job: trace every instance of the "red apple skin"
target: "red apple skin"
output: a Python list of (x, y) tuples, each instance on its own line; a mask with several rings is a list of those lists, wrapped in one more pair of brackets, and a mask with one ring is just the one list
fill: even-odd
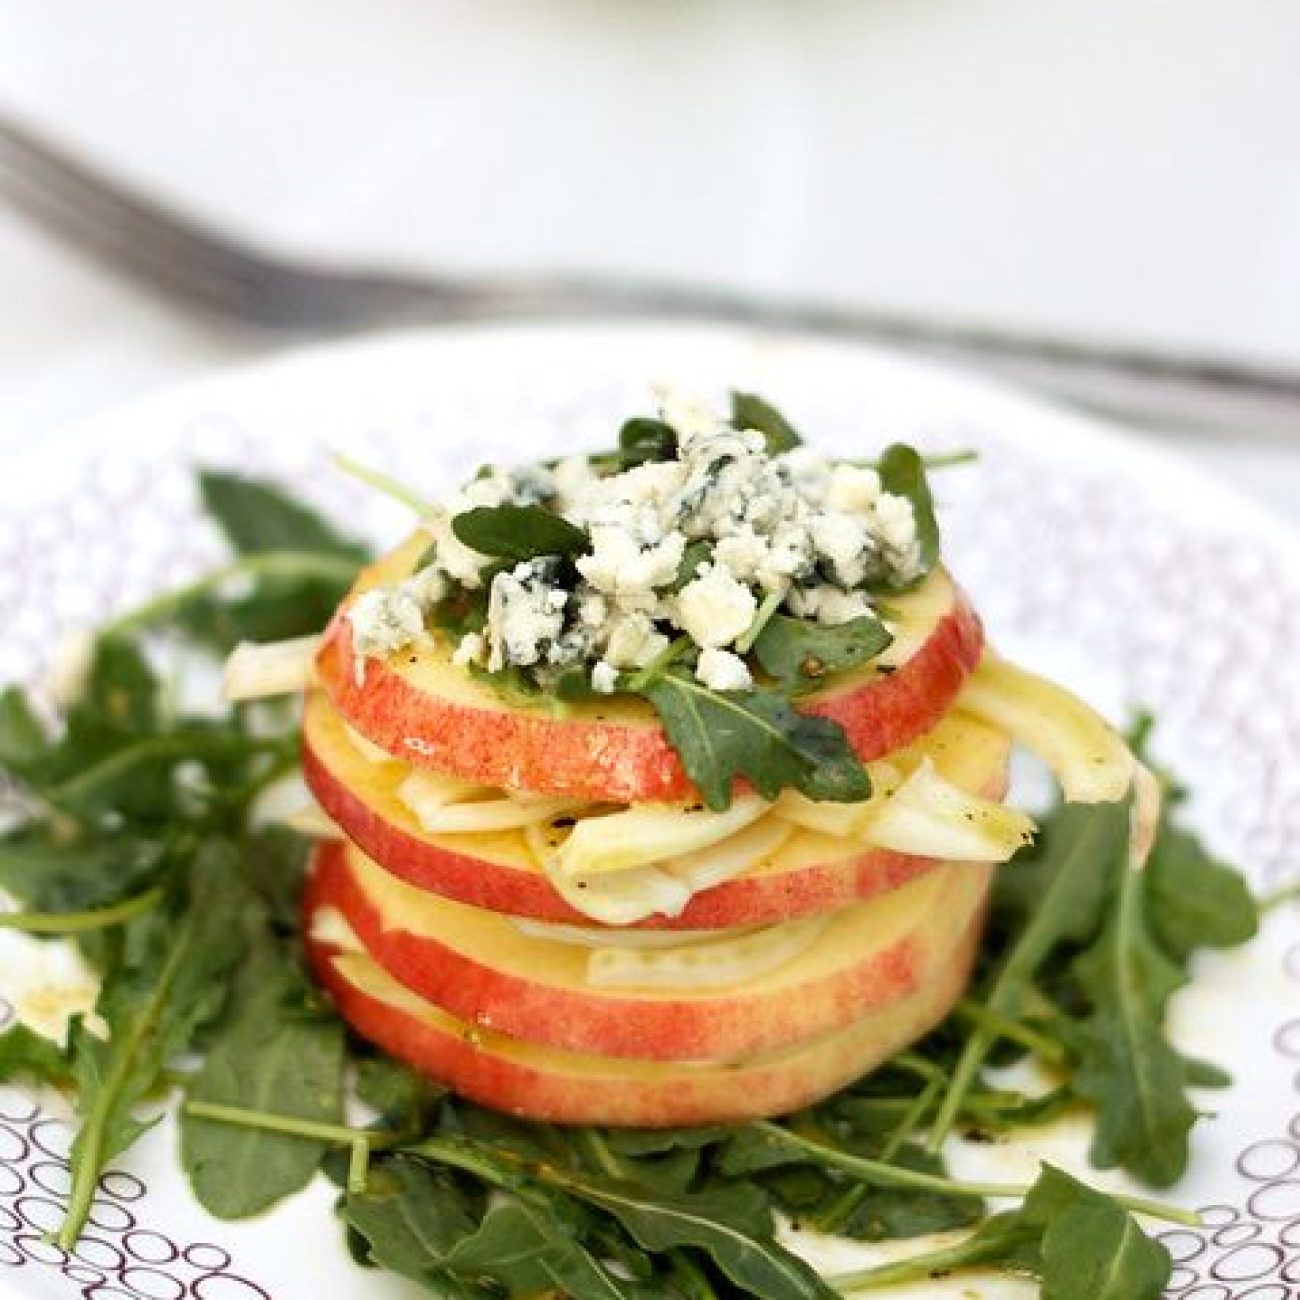
[[(529, 1046), (450, 1018), (431, 1008), (429, 1015), (414, 1015), (358, 988), (334, 964), (339, 950), (309, 939), (308, 956), (317, 981), (329, 992), (342, 1015), (359, 1035), (474, 1102), (524, 1119), (564, 1124), (592, 1124), (646, 1128), (738, 1122), (784, 1114), (809, 1106), (852, 1082), (924, 1035), (948, 1014), (966, 986), (981, 930), (977, 918), (960, 938), (934, 979), (905, 998), (868, 1014), (847, 1029), (777, 1056), (708, 1067), (686, 1067), (653, 1061), (595, 1058)], [(322, 884), (317, 878), (307, 897), (308, 935)]]
[[(327, 629), (315, 662), (316, 678), (341, 716), (365, 738), (406, 761), (486, 785), (563, 797), (620, 803), (677, 801), (697, 796), (678, 756), (661, 728), (645, 710), (629, 715), (626, 704), (576, 709), (563, 718), (538, 709), (510, 708), (472, 696), (461, 699), (416, 687), (400, 665), (419, 663), (418, 652), (401, 652), (395, 661), (367, 658), (359, 675), (346, 601)], [(982, 654), (983, 626), (963, 593), (953, 584), (951, 601), (919, 648), (892, 671), (833, 686), (800, 704), (801, 709), (839, 722), (862, 761), (871, 761), (904, 746), (941, 719)], [(386, 576), (381, 562), (370, 575)]]
[(458, 1019), (525, 1041), (580, 1053), (657, 1060), (738, 1059), (832, 1033), (877, 1008), (906, 997), (934, 978), (950, 958), (952, 946), (982, 906), (991, 872), (972, 864), (947, 868), (951, 880), (936, 897), (937, 907), (862, 960), (854, 960), (852, 942), (859, 929), (837, 934), (841, 959), (800, 979), (784, 979), (762, 991), (731, 987), (698, 995), (648, 994), (624, 989), (602, 989), (545, 980), (539, 974), (489, 965), (489, 955), (454, 942), (454, 913), (446, 937), (412, 933), (384, 915), (354, 875), (344, 849), (333, 844), (316, 852), (317, 899), (341, 912), (375, 963), (401, 984)]
[[(479, 857), (457, 850), (457, 836), (433, 837), (401, 823), (379, 795), (366, 796), (366, 787), (377, 784), (349, 745), (340, 759), (338, 742), (331, 740), (332, 721), (315, 697), (309, 697), (304, 724), (302, 759), (304, 779), (323, 809), (368, 856), (404, 882), (469, 905), (549, 922), (593, 925), (590, 919), (567, 904), (537, 867), (510, 860)], [(835, 910), (905, 884), (934, 867), (935, 860), (882, 849), (865, 849), (795, 869), (752, 873), (699, 892), (677, 917), (654, 916), (636, 924), (638, 929), (717, 929), (770, 924)], [(978, 792), (987, 798), (1000, 799), (1006, 792), (1006, 746)]]

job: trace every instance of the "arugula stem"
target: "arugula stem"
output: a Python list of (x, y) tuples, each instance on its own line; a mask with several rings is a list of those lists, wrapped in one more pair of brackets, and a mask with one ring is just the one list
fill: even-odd
[(0, 914), (0, 929), (9, 929), (32, 934), (56, 935), (86, 933), (119, 925), (153, 908), (163, 899), (165, 893), (161, 888), (156, 887), (115, 904), (75, 912), (63, 913), (22, 912)]
[(823, 1281), (843, 1295), (849, 1295), (853, 1292), (934, 1278), (963, 1268), (969, 1268), (984, 1262), (984, 1255), (964, 1240), (949, 1246), (924, 1252), (886, 1264), (874, 1266), (852, 1272), (823, 1277)]
[(581, 1128), (574, 1131), (575, 1142), (600, 1169), (611, 1178), (625, 1179), (627, 1174), (622, 1164), (601, 1135), (592, 1128)]
[(1262, 914), (1266, 914), (1277, 908), (1294, 901), (1300, 901), (1300, 882), (1295, 882), (1264, 895), (1257, 900), (1258, 911)]
[(206, 1101), (191, 1099), (183, 1103), (182, 1112), (194, 1118), (301, 1137), (334, 1145), (345, 1145), (353, 1148), (364, 1144), (368, 1150), (383, 1150), (398, 1146), (399, 1136), (346, 1125), (306, 1119)]
[[(930, 1081), (907, 1105), (899, 1121), (891, 1131), (881, 1151), (881, 1159), (887, 1162), (892, 1161), (907, 1138), (919, 1125), (936, 1098), (942, 1086), (940, 1077)], [(841, 1226), (866, 1197), (870, 1186), (863, 1181), (852, 1185), (821, 1214), (816, 1217), (815, 1224), (822, 1231), (833, 1232)]]
[(786, 595), (782, 592), (771, 592), (764, 598), (748, 628), (735, 642), (735, 649), (738, 654), (744, 655), (750, 651), (765, 627), (783, 603)]
[(797, 1147), (825, 1166), (842, 1170), (878, 1186), (916, 1189), (951, 1195), (975, 1198), (996, 1197), (1015, 1199), (1023, 1197), (1029, 1189), (1019, 1185), (968, 1183), (895, 1165), (882, 1161), (851, 1154), (768, 1121), (756, 1121), (754, 1127), (777, 1142)]
[(945, 1070), (914, 1051), (905, 1051), (890, 1059), (889, 1065), (909, 1072), (927, 1082), (938, 1080), (943, 1081), (946, 1077)]
[(142, 629), (174, 613), (190, 601), (215, 590), (231, 580), (242, 577), (318, 577), (350, 583), (356, 576), (358, 565), (353, 561), (334, 555), (306, 551), (276, 550), (245, 555), (213, 570), (201, 578), (156, 597), (117, 617), (101, 627), (98, 635), (102, 638)]
[(347, 1189), (350, 1194), (363, 1195), (367, 1188), (371, 1147), (368, 1140), (358, 1139), (352, 1143), (347, 1182)]
[(881, 1150), (881, 1159), (887, 1162), (893, 1161), (905, 1141), (918, 1126), (934, 1102), (941, 1088), (940, 1079), (931, 1080), (918, 1095), (890, 1134)]
[(659, 677), (666, 668), (691, 646), (691, 637), (683, 635), (673, 641), (647, 664), (636, 673), (632, 675), (621, 689), (638, 694)]
[[(827, 1167), (840, 1169), (880, 1186), (913, 1188), (947, 1195), (986, 1198), (1023, 1199), (1031, 1189), (1022, 1185), (965, 1182), (851, 1154), (768, 1121), (758, 1121), (752, 1126), (776, 1140), (799, 1148)], [(1146, 1199), (1115, 1195), (1113, 1199), (1130, 1211), (1174, 1223), (1196, 1226), (1201, 1222), (1198, 1214)]]
[(962, 449), (951, 452), (922, 456), (922, 463), (927, 470), (934, 469), (941, 469), (960, 466), (977, 462), (980, 458), (980, 453), (974, 449)]
[(422, 517), (433, 515), (436, 510), (435, 506), (413, 492), (393, 476), (365, 465), (342, 453), (337, 453), (331, 458), (338, 469), (368, 486), (408, 507)]
[(95, 1104), (78, 1131), (75, 1143), (72, 1180), (66, 1215), (57, 1237), (58, 1245), (70, 1251), (79, 1238), (87, 1220), (106, 1158), (107, 1133), (111, 1115), (136, 1063), (136, 1057), (159, 1020), (171, 991), (171, 986), (189, 952), (191, 933), (197, 922), (193, 910), (173, 942), (147, 1001), (132, 1023), (119, 1049), (115, 1043), (106, 1072), (97, 1090)]
[(1061, 1044), (1029, 1027), (980, 1003), (964, 997), (957, 1005), (957, 1013), (963, 1018), (1003, 1039), (1016, 1043), (1053, 1064), (1065, 1063), (1066, 1053)]

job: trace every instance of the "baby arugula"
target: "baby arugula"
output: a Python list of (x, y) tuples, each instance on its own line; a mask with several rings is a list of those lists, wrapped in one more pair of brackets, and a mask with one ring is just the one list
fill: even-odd
[[(79, 694), (57, 725), (38, 701), (13, 687), (0, 694), (0, 770), (14, 790), (14, 818), (0, 837), (0, 887), (21, 909), (0, 914), (0, 926), (74, 938), (103, 978), (95, 1016), (75, 1019), (65, 1048), (18, 1024), (0, 1035), (0, 1080), (23, 1078), (69, 1090), (79, 1118), (63, 1243), (76, 1240), (100, 1173), (147, 1128), (168, 1085), (184, 1086), (180, 1155), (199, 1201), (220, 1217), (247, 1218), (300, 1188), (321, 1168), (341, 1186), (340, 1215), (355, 1260), (403, 1274), (437, 1296), (483, 1300), (559, 1291), (576, 1299), (815, 1300), (974, 1267), (1037, 1277), (1046, 1300), (1155, 1300), (1171, 1271), (1166, 1251), (1142, 1234), (1134, 1214), (1186, 1215), (1101, 1193), (1046, 1165), (1032, 1188), (964, 1183), (947, 1174), (938, 1147), (950, 1131), (995, 1138), (1086, 1104), (1099, 1120), (1093, 1157), (1164, 1185), (1182, 1170), (1194, 1111), (1185, 1089), (1217, 1081), (1213, 1068), (1180, 1057), (1164, 1036), (1165, 1005), (1199, 949), (1241, 942), (1254, 931), (1256, 906), (1241, 881), (1177, 824), (1171, 799), (1145, 872), (1127, 864), (1127, 804), (1059, 808), (1047, 818), (1038, 844), (1001, 872), (982, 975), (958, 1011), (925, 1041), (824, 1103), (777, 1123), (647, 1132), (521, 1124), (462, 1101), (352, 1040), (303, 972), (297, 904), (307, 844), (289, 831), (257, 825), (258, 796), (296, 766), (295, 720), (285, 709), (241, 706), (220, 717), (184, 714), (154, 665), (175, 637), (218, 648), (258, 627), (294, 636), (316, 632), (365, 552), (276, 488), (223, 474), (204, 475), (201, 495), (237, 554), (221, 571), (118, 619), (98, 641)], [(668, 664), (652, 684), (667, 723), (715, 751), (716, 783), (702, 766), (696, 780), (716, 800), (784, 699), (697, 699)], [(855, 1274), (821, 1278), (781, 1243), (781, 1217), (870, 1242), (973, 1228), (955, 1244)], [(881, 638), (870, 626), (812, 642), (778, 622), (756, 650), (770, 675), (795, 690), (812, 667), (850, 667)], [(852, 764), (794, 714), (780, 716), (782, 781), (856, 798)], [(1032, 1095), (990, 1085), (980, 1075), (985, 1061), (1034, 1053), (1054, 1084)], [(798, 438), (776, 414), (750, 404), (744, 418), (774, 439)], [(638, 428), (624, 438), (624, 456), (654, 456), (663, 430)], [(349, 1103), (377, 1116), (367, 1128), (345, 1123)], [(898, 452), (889, 471), (901, 486), (916, 469)], [(1020, 1205), (988, 1218), (984, 1201), (996, 1195)]]

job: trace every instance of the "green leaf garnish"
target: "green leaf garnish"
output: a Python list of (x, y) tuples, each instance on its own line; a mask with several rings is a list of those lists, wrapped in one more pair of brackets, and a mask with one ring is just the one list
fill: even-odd
[(740, 430), (754, 430), (764, 435), (769, 453), (776, 454), (791, 450), (803, 444), (803, 439), (781, 412), (763, 399), (753, 394), (733, 391), (731, 395), (731, 425)]
[[(298, 966), (294, 953), (278, 943), (252, 905), (243, 918), (250, 933), (246, 955), (232, 986), (232, 1011), (215, 1033), (203, 1065), (188, 1086), (187, 1099), (217, 1104), (266, 1109), (306, 1120), (336, 1123), (342, 1120), (343, 1032), (336, 1017), (322, 1012), (316, 992)], [(222, 1219), (241, 1219), (255, 1215), (305, 1186), (314, 1176), (327, 1148), (300, 1137), (249, 1128), (235, 1130), (186, 1114), (181, 1124), (181, 1159), (197, 1197), (207, 1210)]]
[[(925, 461), (914, 448), (905, 444), (892, 444), (885, 450), (876, 466), (883, 488), (889, 493), (906, 498), (912, 506), (920, 552), (920, 564), (917, 578), (905, 587), (915, 586), (937, 563), (940, 553), (940, 533), (933, 500), (926, 473)], [(905, 589), (892, 583), (889, 590)]]
[(670, 669), (641, 691), (655, 707), (669, 739), (709, 807), (722, 810), (730, 805), (733, 780), (744, 777), (765, 798), (772, 799), (788, 785), (815, 799), (849, 802), (864, 800), (871, 792), (868, 777), (841, 727), (831, 720), (798, 713), (781, 693), (762, 690), (727, 694), (712, 692), (682, 670)]
[(203, 505), (238, 554), (291, 551), (334, 555), (361, 565), (369, 558), (369, 549), (361, 543), (342, 535), (317, 512), (291, 497), (282, 489), (271, 484), (226, 471), (206, 470), (200, 472), (199, 481)]
[(769, 619), (754, 643), (754, 652), (762, 668), (785, 688), (796, 693), (820, 688), (829, 675), (868, 663), (892, 644), (893, 637), (883, 623), (871, 616), (863, 616), (836, 626), (822, 626), (803, 619), (777, 614)]
[(678, 441), (676, 431), (664, 421), (646, 417), (634, 417), (624, 423), (619, 433), (620, 465), (623, 470), (643, 463), (668, 461), (677, 457)]
[(538, 505), (526, 506), (503, 505), (495, 507), (477, 507), (454, 517), (451, 522), (453, 532), (463, 544), (484, 555), (519, 562), (546, 556), (575, 556), (589, 549), (590, 539), (587, 533), (555, 512)]

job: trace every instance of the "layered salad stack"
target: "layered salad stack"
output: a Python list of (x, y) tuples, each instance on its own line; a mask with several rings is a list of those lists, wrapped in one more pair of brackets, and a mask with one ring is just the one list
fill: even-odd
[[(973, 966), (991, 874), (1034, 835), (1031, 819), (1003, 802), (1013, 741), (1039, 752), (1073, 801), (1120, 799), (1136, 772), (1126, 746), (1097, 715), (1056, 686), (1013, 667), (986, 647), (979, 618), (943, 564), (924, 458), (903, 444), (837, 462), (807, 447), (782, 414), (758, 398), (736, 393), (725, 416), (687, 397), (663, 394), (656, 416), (627, 421), (614, 451), (483, 471), (453, 494), (422, 508), (412, 535), (363, 574), (313, 653), (303, 721), (304, 774), (324, 816), (306, 908), (314, 972), (358, 1033), (476, 1101), (533, 1119), (645, 1126), (722, 1122), (789, 1112), (842, 1087), (923, 1034), (954, 1008)], [(236, 678), (272, 671), (253, 654), (231, 665)]]

